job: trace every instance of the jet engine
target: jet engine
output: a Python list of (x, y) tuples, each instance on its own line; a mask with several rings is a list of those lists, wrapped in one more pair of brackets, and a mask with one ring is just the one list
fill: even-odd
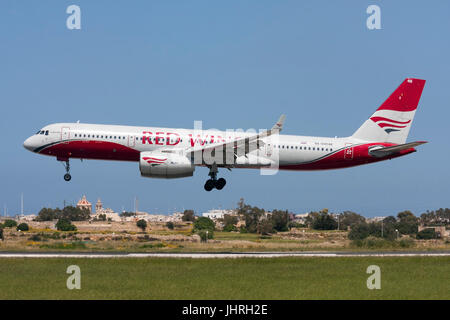
[(141, 152), (140, 157), (140, 162), (139, 166), (141, 174), (144, 177), (169, 179), (172, 178), (180, 178), (193, 176), (195, 168), (190, 159), (183, 155), (172, 153), (150, 152)]

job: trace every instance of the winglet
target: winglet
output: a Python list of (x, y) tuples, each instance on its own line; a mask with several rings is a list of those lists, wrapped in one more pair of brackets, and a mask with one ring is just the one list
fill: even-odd
[(283, 126), (286, 116), (283, 114), (282, 114), (276, 124), (273, 126), (271, 130), (273, 131), (277, 131), (280, 132), (282, 130)]

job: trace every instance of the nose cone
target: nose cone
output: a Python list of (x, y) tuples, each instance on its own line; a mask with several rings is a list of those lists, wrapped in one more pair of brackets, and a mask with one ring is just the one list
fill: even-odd
[(23, 144), (24, 148), (30, 151), (33, 151), (34, 149), (34, 147), (31, 140), (32, 140), (32, 137), (29, 137), (29, 138), (25, 140)]

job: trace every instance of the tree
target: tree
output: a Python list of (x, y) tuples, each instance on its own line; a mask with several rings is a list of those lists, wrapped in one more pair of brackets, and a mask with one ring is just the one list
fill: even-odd
[(196, 232), (202, 230), (206, 230), (211, 231), (211, 232), (215, 230), (215, 225), (214, 221), (207, 217), (200, 217), (194, 222), (194, 226), (193, 231)]
[(234, 215), (226, 214), (225, 213), (223, 220), (224, 225), (236, 225), (238, 222), (238, 217)]
[(207, 230), (202, 230), (198, 232), (198, 236), (199, 235), (202, 242), (206, 242), (208, 238), (209, 239), (212, 239), (213, 237), (213, 231)]
[(271, 221), (273, 225), (273, 229), (280, 232), (288, 231), (289, 215), (288, 211), (286, 209), (285, 211), (281, 210), (273, 210), (272, 213), (271, 217)]
[(29, 227), (27, 223), (22, 223), (17, 226), (17, 231), (28, 231), (29, 229)]
[(17, 226), (17, 222), (14, 220), (8, 219), (4, 221), (3, 226), (4, 228), (8, 228), (15, 227)]
[(305, 224), (310, 228), (312, 228), (313, 223), (316, 218), (318, 217), (319, 213), (314, 211), (312, 213), (311, 211), (305, 219)]
[(365, 222), (365, 218), (361, 215), (351, 211), (345, 211), (339, 215), (339, 229), (342, 230), (346, 230), (353, 225)]
[(57, 217), (61, 214), (61, 210), (57, 208), (57, 209), (46, 208), (42, 208), (39, 212), (37, 217), (34, 219), (37, 221), (51, 221), (57, 219), (59, 218)]
[(195, 220), (195, 214), (193, 210), (184, 210), (182, 218), (182, 221), (189, 221), (194, 222)]
[(224, 232), (231, 232), (238, 231), (237, 227), (236, 226), (232, 224), (227, 224), (229, 225), (225, 225), (223, 229)]
[(256, 207), (252, 207), (248, 205), (245, 205), (241, 210), (240, 208), (241, 213), (244, 217), (245, 221), (245, 227), (248, 233), (257, 233), (258, 229), (258, 225), (260, 220), (265, 213), (265, 210), (261, 208)]
[(62, 231), (75, 231), (77, 230), (76, 226), (72, 224), (70, 220), (66, 218), (60, 218), (57, 222), (55, 226), (56, 226), (57, 230)]
[(139, 227), (144, 232), (147, 227), (147, 223), (146, 220), (142, 219), (138, 220), (136, 224), (138, 228)]
[(81, 209), (76, 207), (70, 206), (66, 206), (62, 211), (61, 216), (71, 221), (85, 221), (90, 219), (90, 213), (88, 209)]
[(411, 212), (407, 210), (405, 211), (399, 212), (397, 215), (397, 228), (401, 234), (416, 234), (418, 231), (418, 218)]
[(448, 208), (442, 209), (444, 208), (440, 208), (440, 209), (433, 211), (428, 211), (425, 213), (421, 214), (420, 219), (420, 223), (426, 226), (446, 226), (450, 224), (450, 209)]
[(4, 238), (3, 229), (4, 228), (0, 227), (0, 240), (2, 240), (3, 242)]
[(368, 237), (370, 233), (369, 232), (369, 228), (368, 224), (364, 222), (365, 223), (362, 223), (356, 224), (352, 226), (350, 231), (348, 235), (348, 238), (351, 240), (360, 240), (364, 239)]
[(274, 227), (271, 219), (264, 219), (260, 221), (257, 228), (257, 232), (262, 235), (267, 235), (272, 233), (274, 229)]
[(170, 221), (166, 223), (166, 227), (171, 230), (175, 229), (174, 228), (174, 223)]
[(329, 214), (327, 209), (323, 209), (314, 219), (312, 223), (312, 228), (318, 230), (333, 230), (337, 229), (337, 221)]

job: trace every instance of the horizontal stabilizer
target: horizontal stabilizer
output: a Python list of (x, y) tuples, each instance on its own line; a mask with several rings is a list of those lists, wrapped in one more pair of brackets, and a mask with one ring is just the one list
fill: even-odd
[(418, 141), (414, 142), (386, 147), (381, 147), (379, 148), (375, 147), (369, 150), (369, 153), (373, 156), (378, 157), (382, 157), (394, 154), (400, 152), (400, 151), (410, 149), (423, 144), (427, 143), (427, 141)]

